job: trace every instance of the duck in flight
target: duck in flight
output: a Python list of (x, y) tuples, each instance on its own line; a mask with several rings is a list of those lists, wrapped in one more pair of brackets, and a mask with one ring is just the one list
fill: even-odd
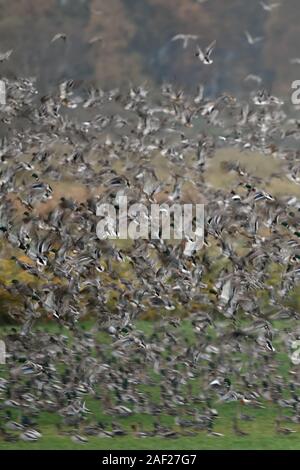
[(197, 48), (196, 57), (198, 57), (201, 62), (206, 65), (211, 65), (213, 62), (212, 58), (211, 60), (211, 55), (214, 49), (216, 44), (216, 40), (214, 40), (205, 50), (203, 53), (202, 49), (198, 46)]

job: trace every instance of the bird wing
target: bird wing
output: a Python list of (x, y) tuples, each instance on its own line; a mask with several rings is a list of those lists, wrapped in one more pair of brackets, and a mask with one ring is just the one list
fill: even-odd
[(216, 40), (215, 40), (207, 47), (205, 53), (206, 51), (206, 55), (208, 58), (211, 54), (216, 44)]
[(247, 40), (249, 43), (249, 44), (253, 43), (253, 39), (249, 32), (247, 31), (245, 31), (245, 33)]
[(66, 39), (66, 34), (62, 33), (58, 33), (52, 38), (51, 43), (52, 43), (60, 39)]
[(173, 37), (172, 37), (171, 41), (176, 41), (182, 39), (186, 38), (184, 37), (186, 36), (182, 34), (178, 34), (176, 35)]
[(203, 52), (199, 46), (197, 46), (197, 54), (201, 61), (203, 61), (205, 57), (204, 53)]

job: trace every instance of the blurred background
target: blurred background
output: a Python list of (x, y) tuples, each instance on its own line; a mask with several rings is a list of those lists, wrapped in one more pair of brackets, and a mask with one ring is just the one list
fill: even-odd
[[(300, 0), (265, 0), (265, 3), (258, 0), (74, 0), (0, 0), (1, 14), (0, 36), (1, 52), (13, 49), (10, 60), (0, 64), (0, 73), (4, 76), (38, 76), (40, 86), (44, 89), (66, 79), (82, 79), (96, 82), (105, 89), (116, 85), (144, 83), (149, 85), (169, 81), (186, 88), (195, 88), (200, 81), (206, 85), (206, 93), (213, 96), (226, 90), (240, 96), (253, 88), (253, 82), (244, 79), (250, 74), (259, 75), (268, 91), (283, 96), (290, 95), (291, 82), (300, 78), (300, 64), (292, 60), (300, 56)], [(204, 48), (216, 38), (217, 44), (214, 54), (215, 61), (211, 67), (202, 66), (195, 56), (197, 43)], [(180, 33), (198, 35), (198, 41), (191, 41), (185, 49), (182, 41), (171, 41), (172, 37)], [(67, 34), (67, 40), (50, 41), (56, 33)], [(249, 32), (253, 38), (264, 38), (250, 45), (244, 31)]]

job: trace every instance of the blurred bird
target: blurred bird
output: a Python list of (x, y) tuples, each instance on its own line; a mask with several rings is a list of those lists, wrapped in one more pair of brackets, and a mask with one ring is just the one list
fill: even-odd
[(277, 8), (282, 4), (279, 2), (267, 4), (262, 1), (261, 0), (260, 4), (264, 10), (268, 12), (272, 12), (272, 11)]
[(53, 43), (57, 41), (58, 40), (63, 40), (65, 42), (67, 38), (67, 35), (64, 33), (57, 33), (57, 35), (56, 33), (52, 39), (51, 38), (51, 43)]
[(183, 42), (183, 47), (184, 49), (187, 48), (188, 45), (190, 40), (195, 40), (199, 37), (197, 35), (187, 34), (176, 34), (171, 40), (172, 42), (180, 40), (184, 41)]
[(2, 62), (7, 61), (10, 57), (13, 51), (12, 49), (4, 53), (0, 53), (0, 62)]
[(195, 55), (196, 55), (203, 64), (207, 65), (211, 65), (213, 62), (214, 61), (210, 57), (214, 49), (216, 44), (216, 40), (215, 40), (205, 49), (204, 53), (198, 45), (197, 47), (197, 51)]
[(249, 44), (252, 45), (254, 45), (260, 42), (261, 40), (262, 42), (263, 37), (254, 37), (247, 31), (245, 31), (245, 35)]
[(96, 36), (95, 36), (90, 39), (89, 38), (88, 44), (92, 45), (93, 44), (98, 43), (96, 42), (101, 42), (103, 41), (103, 37), (99, 35), (98, 35)]

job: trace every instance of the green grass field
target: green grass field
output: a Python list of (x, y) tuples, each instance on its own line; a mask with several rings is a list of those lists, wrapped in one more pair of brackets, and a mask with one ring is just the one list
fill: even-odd
[[(232, 420), (236, 407), (236, 403), (222, 405), (221, 414), (214, 431), (224, 433), (223, 437), (208, 436), (206, 432), (199, 432), (194, 436), (181, 436), (176, 439), (163, 439), (158, 437), (140, 438), (133, 437), (130, 433), (126, 436), (111, 438), (104, 438), (90, 437), (87, 444), (74, 444), (69, 436), (58, 436), (54, 424), (56, 417), (50, 414), (43, 414), (40, 421), (43, 436), (37, 443), (27, 443), (23, 442), (9, 443), (0, 440), (0, 450), (56, 449), (61, 450), (81, 449), (106, 450), (132, 450), (136, 449), (155, 450), (225, 450), (229, 449), (260, 450), (295, 450), (300, 449), (300, 425), (288, 425), (297, 432), (291, 435), (283, 436), (276, 434), (274, 427), (275, 411), (271, 406), (266, 405), (265, 409), (247, 411), (248, 414), (255, 416), (255, 421), (241, 424), (242, 429), (250, 434), (249, 436), (237, 437), (232, 431)], [(133, 422), (134, 418), (125, 418), (118, 421), (129, 430), (129, 424)], [(146, 428), (150, 418), (139, 415), (138, 420), (143, 422)]]

